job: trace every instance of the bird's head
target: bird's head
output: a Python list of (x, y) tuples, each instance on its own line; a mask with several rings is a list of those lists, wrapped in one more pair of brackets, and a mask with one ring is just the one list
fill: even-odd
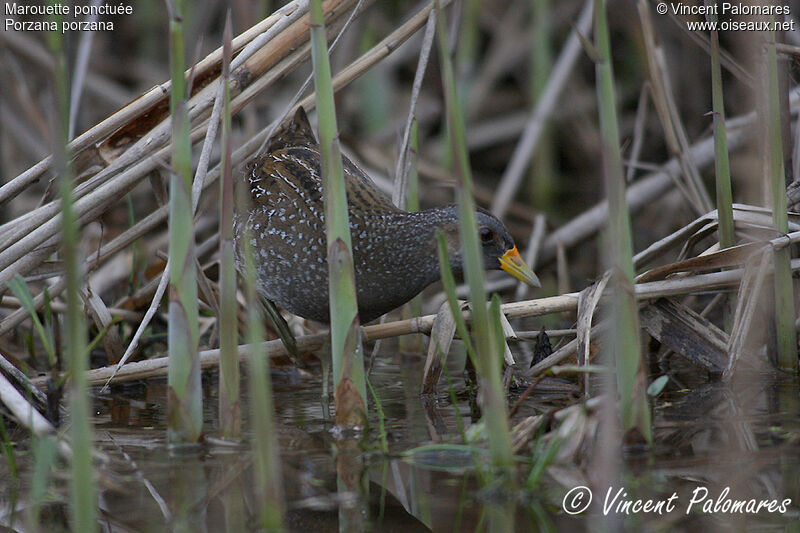
[[(502, 222), (487, 211), (479, 208), (476, 212), (476, 219), (478, 230), (478, 238), (481, 249), (484, 268), (488, 270), (504, 270), (519, 280), (534, 287), (541, 287), (540, 281), (536, 275), (521, 257), (512, 237)], [(458, 224), (457, 219), (443, 228), (448, 245), (448, 252), (450, 256), (451, 267), (458, 272), (463, 272), (463, 255), (458, 234)]]

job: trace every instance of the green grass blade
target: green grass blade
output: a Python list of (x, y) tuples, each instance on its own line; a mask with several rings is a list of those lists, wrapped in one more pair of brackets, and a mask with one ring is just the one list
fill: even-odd
[(168, 409), (168, 439), (171, 444), (195, 443), (202, 433), (202, 399), (200, 366), (198, 356), (199, 335), (197, 289), (194, 252), (194, 238), (191, 195), (192, 166), (186, 82), (184, 72), (183, 0), (168, 2), (170, 14), (170, 52), (172, 76), (172, 88), (170, 98), (170, 111), (172, 119), (172, 172), (170, 178), (169, 224), (170, 289), (168, 334), (169, 338)]
[[(727, 145), (727, 136), (725, 128), (725, 114), (720, 59), (719, 32), (715, 30), (710, 33), (711, 53), (712, 97), (712, 108), (715, 150), (716, 198), (720, 239), (720, 247), (725, 248), (735, 245), (735, 240), (732, 207), (732, 195), (729, 156)], [(711, 22), (716, 22), (718, 18), (715, 12), (708, 17)]]
[(437, 11), (437, 32), (439, 55), (445, 92), (447, 123), (451, 143), (454, 172), (457, 179), (457, 198), (461, 244), (463, 251), (466, 278), (469, 289), (476, 354), (476, 369), (481, 381), (483, 415), (489, 430), (489, 444), (494, 465), (510, 473), (512, 465), (511, 441), (500, 376), (500, 364), (502, 352), (496, 353), (493, 333), (490, 327), (484, 285), (484, 274), (481, 248), (479, 243), (472, 180), (466, 143), (464, 120), (457, 92), (454, 70), (449, 50), (445, 20), (439, 0), (435, 2)]
[(617, 386), (619, 390), (623, 432), (636, 428), (647, 440), (651, 441), (650, 414), (644, 388), (645, 382), (639, 338), (638, 311), (633, 294), (633, 282), (632, 241), (630, 221), (625, 195), (625, 184), (620, 151), (614, 77), (612, 65), (609, 33), (607, 24), (605, 6), (602, 0), (595, 0), (595, 44), (598, 54), (596, 66), (597, 90), (606, 190), (609, 204), (608, 251), (607, 263), (616, 273), (615, 286), (610, 293), (610, 308), (613, 325), (606, 341), (608, 352), (617, 369)]
[(51, 337), (46, 331), (36, 311), (32, 296), (23, 278), (17, 274), (9, 283), (9, 287), (14, 295), (18, 298), (22, 306), (30, 315), (48, 358), (51, 367), (56, 364), (56, 356)]
[[(256, 287), (256, 273), (254, 253), (250, 236), (243, 237), (245, 268), (244, 282), (247, 302), (247, 340), (249, 344), (248, 384), (249, 388), (252, 435), (256, 488), (260, 503), (258, 514), (258, 523), (266, 531), (285, 531), (284, 517), (285, 507), (277, 434), (274, 421), (275, 413), (271, 379), (269, 373), (269, 359), (266, 354), (263, 343), (264, 335), (264, 319)], [(241, 199), (247, 203), (248, 199), (242, 194)]]
[[(775, 33), (773, 29), (770, 33), (770, 41), (767, 45), (768, 94), (768, 134), (770, 185), (773, 215), (773, 223), (777, 231), (784, 234), (788, 233), (788, 218), (786, 196), (786, 189), (782, 142), (777, 55), (775, 45)], [(794, 325), (795, 319), (794, 305), (795, 300), (790, 263), (790, 248), (786, 247), (776, 251), (774, 257), (774, 277), (775, 315), (777, 335), (777, 366), (794, 372), (798, 371), (797, 339)]]
[(229, 11), (226, 19), (223, 40), (223, 54), (222, 83), (224, 84), (222, 122), (222, 176), (220, 182), (221, 191), (220, 222), (220, 306), (219, 327), (220, 343), (219, 414), (221, 435), (226, 438), (235, 439), (241, 438), (240, 378), (238, 350), (238, 305), (236, 299), (236, 275), (234, 251), (233, 228), (234, 195), (232, 165), (230, 90), (230, 71), (232, 31)]
[(457, 298), (455, 280), (450, 265), (449, 254), (448, 256), (446, 239), (442, 231), (437, 231), (438, 255), (440, 267), (440, 275), (442, 282), (444, 292), (447, 298), (448, 304), (455, 321), (458, 333), (464, 343), (469, 358), (475, 365), (476, 361), (476, 354), (472, 344), (468, 329)]
[[(57, 109), (54, 151), (54, 168), (58, 176), (62, 221), (61, 256), (64, 267), (66, 311), (63, 326), (64, 352), (67, 362), (70, 381), (69, 404), (70, 402), (72, 452), (70, 478), (70, 507), (72, 526), (74, 531), (91, 532), (97, 530), (97, 502), (92, 455), (91, 401), (86, 379), (88, 360), (86, 349), (87, 333), (81, 294), (84, 275), (82, 268), (83, 262), (80, 258), (79, 227), (73, 200), (74, 179), (67, 147), (68, 142), (69, 96), (66, 47), (63, 34), (57, 31), (52, 31), (47, 34), (48, 45), (55, 58), (54, 84)], [(53, 15), (54, 20), (59, 23), (60, 15)]]
[[(337, 409), (337, 423), (358, 424), (357, 420), (364, 417), (366, 410), (366, 390), (361, 333), (359, 326), (348, 211), (342, 162), (339, 146), (330, 65), (327, 49), (324, 15), (321, 0), (311, 0), (311, 37), (314, 80), (319, 118), (319, 136), (323, 185), (324, 206), (328, 253), (331, 330), (331, 350)], [(347, 402), (355, 410), (351, 413), (339, 412), (344, 405), (340, 400), (347, 382), (351, 382), (360, 397), (360, 404)]]

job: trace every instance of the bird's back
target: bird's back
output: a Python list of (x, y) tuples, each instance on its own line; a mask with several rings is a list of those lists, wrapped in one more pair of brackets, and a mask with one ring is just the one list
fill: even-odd
[[(238, 252), (241, 259), (241, 240), (247, 228), (252, 235), (259, 275), (259, 288), (262, 295), (298, 315), (324, 322), (328, 322), (328, 298), (327, 263), (321, 159), (318, 145), (304, 110), (300, 107), (292, 119), (282, 124), (271, 139), (266, 152), (255, 157), (246, 165), (245, 171), (250, 193), (250, 211), (237, 213), (235, 231)], [(363, 275), (359, 271), (361, 248), (366, 248), (368, 237), (363, 228), (373, 226), (376, 219), (401, 213), (360, 168), (343, 156), (343, 166), (357, 278)]]

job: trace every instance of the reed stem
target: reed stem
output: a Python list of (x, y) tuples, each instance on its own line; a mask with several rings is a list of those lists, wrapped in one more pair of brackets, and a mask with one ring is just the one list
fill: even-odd
[[(311, 0), (311, 36), (314, 79), (319, 120), (319, 135), (328, 255), (331, 332), (331, 353), (333, 362), (334, 390), (337, 424), (352, 425), (364, 425), (366, 412), (366, 386), (363, 361), (363, 352), (358, 314), (347, 201), (341, 154), (339, 146), (331, 73), (326, 41), (324, 16), (321, 0)], [(346, 391), (355, 391), (361, 400), (346, 401), (343, 397)], [(340, 412), (347, 405), (349, 412)]]
[(167, 432), (169, 444), (197, 443), (202, 431), (202, 398), (200, 365), (198, 355), (199, 336), (197, 291), (191, 195), (192, 177), (191, 143), (187, 105), (187, 92), (184, 70), (183, 0), (172, 0), (167, 3), (170, 19), (170, 54), (172, 74), (172, 89), (170, 97), (170, 111), (172, 119), (172, 171), (170, 177), (169, 223), (169, 244), (168, 251), (170, 259), (168, 346), (169, 356)]
[[(81, 293), (84, 280), (83, 263), (80, 258), (79, 229), (74, 208), (73, 194), (74, 184), (73, 171), (69, 162), (71, 158), (67, 148), (68, 140), (69, 105), (69, 81), (67, 69), (67, 55), (63, 35), (56, 30), (47, 33), (48, 45), (55, 58), (54, 83), (56, 107), (53, 144), (54, 148), (54, 169), (59, 177), (59, 190), (62, 218), (61, 259), (64, 266), (66, 310), (62, 336), (70, 381), (69, 395), (72, 449), (70, 484), (70, 508), (73, 531), (97, 532), (97, 500), (92, 459), (93, 440), (91, 422), (91, 401), (86, 376), (88, 366), (87, 335)], [(53, 19), (60, 28), (61, 16), (54, 14)]]
[[(773, 219), (773, 223), (778, 233), (788, 234), (788, 215), (787, 211), (785, 173), (782, 142), (777, 57), (775, 43), (775, 33), (773, 29), (769, 34), (770, 40), (766, 48), (767, 57), (768, 139), (769, 172)], [(774, 253), (774, 278), (775, 313), (777, 341), (777, 362), (779, 367), (796, 373), (798, 369), (797, 339), (794, 325), (795, 319), (795, 300), (790, 262), (791, 261), (790, 247), (783, 247)]]
[[(716, 195), (720, 243), (720, 248), (727, 248), (735, 244), (732, 204), (732, 195), (730, 169), (726, 130), (725, 129), (725, 113), (720, 61), (719, 32), (713, 29), (710, 34), (711, 52), (712, 97), (712, 107), (715, 153)], [(716, 14), (711, 13), (709, 20), (716, 23), (718, 18)]]
[(473, 336), (476, 353), (475, 364), (480, 381), (483, 418), (487, 426), (492, 464), (509, 474), (513, 463), (510, 433), (500, 374), (500, 365), (503, 355), (503, 351), (498, 351), (488, 314), (484, 280), (484, 270), (478, 232), (472, 180), (466, 143), (464, 120), (459, 102), (453, 64), (449, 51), (447, 33), (440, 1), (436, 0), (438, 45), (445, 96), (446, 114), (455, 175), (457, 180), (456, 193), (459, 217), (459, 230), (473, 318)]
[(617, 370), (617, 386), (620, 397), (622, 429), (625, 433), (636, 428), (649, 442), (651, 438), (650, 415), (645, 392), (645, 378), (639, 338), (638, 311), (634, 295), (633, 282), (632, 242), (630, 220), (625, 195), (625, 184), (620, 151), (614, 77), (611, 59), (610, 41), (604, 1), (595, 0), (595, 45), (598, 55), (596, 64), (597, 90), (606, 194), (609, 202), (609, 223), (606, 242), (608, 246), (607, 263), (614, 273), (609, 299), (613, 325), (606, 341), (606, 349)]
[(220, 432), (223, 437), (233, 439), (241, 438), (240, 376), (238, 357), (238, 305), (236, 299), (236, 276), (233, 234), (233, 221), (234, 199), (232, 164), (230, 90), (230, 68), (232, 31), (229, 11), (226, 19), (223, 40), (223, 53), (222, 82), (224, 84), (222, 122), (222, 164), (220, 222), (220, 310), (219, 322), (220, 350), (219, 406)]

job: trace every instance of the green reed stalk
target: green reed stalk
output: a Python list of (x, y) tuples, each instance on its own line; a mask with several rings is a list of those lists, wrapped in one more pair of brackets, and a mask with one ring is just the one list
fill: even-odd
[(172, 172), (170, 178), (169, 224), (169, 264), (170, 268), (168, 345), (169, 361), (168, 386), (168, 441), (172, 444), (191, 443), (198, 442), (202, 429), (202, 404), (201, 375), (198, 354), (198, 309), (191, 196), (191, 147), (184, 68), (183, 0), (172, 0), (167, 3), (170, 14), (170, 52), (172, 76), (172, 88), (170, 98), (170, 109), (172, 124)]
[[(788, 233), (788, 218), (785, 191), (786, 187), (782, 145), (777, 56), (775, 46), (775, 32), (771, 31), (767, 50), (768, 90), (767, 94), (769, 111), (768, 118), (769, 165), (773, 215), (773, 222), (777, 231), (784, 234)], [(775, 316), (777, 335), (777, 361), (780, 368), (798, 372), (797, 341), (795, 328), (794, 295), (790, 261), (790, 247), (785, 247), (775, 252), (774, 261)]]
[[(241, 239), (244, 247), (245, 273), (244, 280), (247, 305), (247, 338), (250, 350), (248, 369), (253, 451), (256, 483), (256, 492), (259, 498), (259, 509), (258, 522), (263, 529), (270, 532), (285, 531), (284, 517), (285, 511), (277, 434), (274, 421), (275, 414), (271, 379), (269, 373), (269, 360), (264, 349), (264, 317), (256, 288), (257, 274), (250, 234)], [(241, 200), (248, 202), (242, 191)]]
[[(341, 155), (339, 146), (330, 65), (328, 56), (322, 0), (312, 0), (310, 5), (311, 17), (311, 36), (314, 80), (319, 118), (319, 133), (328, 255), (331, 329), (331, 349), (335, 390), (334, 395), (337, 408), (337, 421), (349, 425), (361, 425), (365, 421), (366, 407), (366, 388), (363, 361), (363, 351), (358, 316), (347, 201)], [(361, 402), (342, 401), (344, 391), (354, 388), (358, 394)], [(346, 404), (352, 407), (353, 413), (339, 412)]]
[[(531, 0), (531, 8), (532, 40), (530, 68), (531, 77), (529, 85), (529, 101), (532, 110), (549, 80), (553, 61), (552, 54), (552, 20), (550, 0)], [(554, 149), (551, 128), (547, 127), (543, 132), (530, 167), (530, 204), (540, 209), (546, 210), (553, 205), (553, 197), (556, 186), (556, 177), (554, 168)]]
[(11, 488), (15, 496), (19, 486), (19, 471), (14, 450), (14, 444), (9, 435), (2, 417), (0, 417), (0, 448), (2, 451), (2, 455), (5, 459), (8, 470), (11, 480)]
[[(247, 531), (249, 519), (246, 502), (244, 484), (239, 482), (235, 482), (229, 484), (219, 496), (223, 508), (224, 520), (224, 532)], [(229, 456), (218, 456), (217, 460), (224, 461), (221, 472), (236, 472), (240, 467), (241, 458), (236, 455)]]
[(419, 177), (417, 155), (419, 152), (419, 131), (417, 117), (412, 119), (411, 125), (409, 147), (409, 157), (408, 184), (406, 206), (407, 211), (412, 212), (416, 212), (420, 210), (419, 191)]
[[(359, 121), (365, 135), (369, 137), (378, 133), (389, 121), (388, 110), (392, 108), (390, 103), (392, 96), (391, 91), (393, 87), (389, 80), (387, 71), (379, 67), (367, 70), (355, 83), (354, 89), (358, 92), (360, 103)], [(375, 46), (379, 40), (376, 27), (366, 24), (358, 46), (359, 54), (365, 53)]]
[[(712, 106), (715, 152), (716, 198), (718, 217), (720, 244), (720, 248), (727, 248), (735, 244), (735, 239), (732, 209), (732, 195), (729, 158), (725, 125), (725, 116), (723, 91), (720, 62), (719, 31), (713, 30), (710, 35), (711, 49), (712, 99)], [(716, 23), (718, 18), (716, 14), (711, 14), (709, 20)]]
[[(408, 183), (406, 207), (407, 211), (412, 212), (419, 211), (420, 206), (419, 199), (419, 177), (417, 159), (419, 140), (418, 123), (415, 117), (412, 121), (409, 146), (409, 158)], [(422, 352), (423, 348), (422, 339), (422, 335), (405, 335), (398, 338), (398, 346), (401, 351), (414, 352)], [(403, 318), (408, 319), (422, 315), (421, 295), (417, 295), (407, 305), (403, 307)]]
[[(724, 97), (721, 72), (720, 59), (719, 34), (717, 30), (712, 30), (710, 36), (711, 51), (712, 101), (712, 108), (715, 154), (715, 167), (716, 199), (719, 233), (720, 248), (727, 248), (735, 245), (735, 229), (732, 211), (732, 193), (729, 158), (725, 125)], [(732, 315), (731, 310), (735, 300), (735, 295), (730, 295), (724, 308), (724, 327), (726, 331), (730, 332), (732, 325)], [(718, 19), (717, 14), (712, 12), (709, 16), (709, 22), (717, 23)]]
[(600, 0), (595, 0), (595, 45), (598, 55), (596, 66), (597, 89), (606, 189), (609, 205), (609, 224), (607, 236), (608, 250), (608, 264), (615, 272), (615, 286), (609, 293), (610, 307), (614, 323), (607, 339), (607, 350), (617, 367), (617, 386), (619, 390), (622, 426), (623, 431), (638, 429), (647, 440), (651, 440), (650, 414), (645, 393), (645, 379), (639, 339), (638, 312), (633, 291), (632, 239), (629, 214), (625, 197), (625, 184), (620, 152), (613, 69), (611, 62), (610, 42), (604, 2)]
[(29, 313), (44, 350), (47, 356), (50, 368), (57, 366), (57, 359), (54, 344), (50, 330), (45, 328), (40, 319), (34, 303), (33, 297), (28, 288), (22, 276), (16, 274), (14, 278), (7, 284), (12, 292), (20, 301), (21, 306)]
[[(455, 321), (456, 330), (465, 346), (466, 353), (473, 364), (477, 367), (477, 356), (469, 335), (469, 332), (457, 298), (455, 279), (451, 270), (446, 238), (443, 232), (438, 229), (436, 233), (437, 241), (437, 248), (440, 270), (440, 276), (444, 292), (448, 301), (448, 305)], [(444, 367), (444, 360), (447, 354), (442, 353), (442, 364)]]
[[(52, 477), (59, 460), (58, 449), (58, 444), (55, 437), (50, 435), (32, 438), (33, 470), (30, 481), (28, 500), (28, 508), (26, 512), (26, 518), (34, 531), (40, 530), (43, 522), (41, 509), (48, 500), (49, 493), (53, 485)], [(86, 531), (97, 531), (93, 526)], [(77, 527), (77, 519), (73, 523)]]
[(440, 2), (436, 0), (438, 47), (444, 88), (447, 122), (451, 141), (454, 172), (458, 182), (456, 187), (460, 233), (466, 279), (468, 283), (473, 320), (472, 321), (476, 352), (475, 365), (480, 379), (483, 416), (487, 426), (491, 456), (494, 465), (510, 472), (513, 463), (509, 425), (503, 395), (500, 371), (503, 352), (496, 349), (495, 336), (490, 324), (486, 301), (482, 255), (478, 236), (472, 180), (466, 143), (464, 121), (458, 98), (453, 66), (448, 47), (448, 38)]
[[(63, 327), (64, 352), (67, 363), (71, 386), (69, 394), (72, 449), (70, 484), (70, 509), (73, 530), (89, 532), (97, 530), (97, 502), (92, 455), (91, 401), (85, 374), (88, 367), (88, 359), (86, 326), (81, 296), (82, 280), (84, 276), (82, 269), (83, 262), (79, 256), (79, 228), (73, 205), (73, 174), (69, 163), (70, 156), (66, 147), (68, 142), (69, 100), (69, 86), (66, 49), (62, 34), (57, 31), (47, 33), (48, 45), (55, 58), (54, 85), (56, 106), (54, 146), (54, 168), (59, 178), (59, 192), (61, 199), (62, 224), (61, 257), (64, 266), (66, 310)], [(60, 16), (54, 16), (56, 23), (60, 27)]]
[(462, 16), (458, 38), (458, 45), (456, 51), (455, 63), (462, 96), (466, 97), (470, 83), (474, 75), (477, 62), (476, 59), (478, 54), (480, 41), (480, 13), (483, 3), (479, 0), (466, 0), (461, 4)]
[(240, 377), (238, 357), (238, 329), (236, 293), (236, 276), (233, 234), (233, 213), (234, 199), (232, 165), (230, 91), (229, 87), (232, 31), (229, 13), (225, 25), (223, 39), (223, 55), (222, 80), (224, 84), (222, 122), (222, 165), (220, 223), (220, 306), (219, 326), (220, 344), (219, 414), (221, 435), (226, 438), (241, 439)]
[(369, 380), (367, 380), (367, 385), (370, 393), (373, 399), (378, 417), (378, 430), (380, 446), (379, 450), (387, 455), (389, 451), (385, 420), (386, 418), (382, 408), (382, 404), (378, 395)]
[[(408, 173), (408, 184), (406, 209), (410, 212), (416, 212), (420, 210), (419, 191), (419, 177), (417, 155), (419, 152), (419, 139), (418, 122), (415, 117), (412, 121), (410, 137), (410, 144), (409, 155), (410, 165)], [(411, 317), (422, 316), (422, 307), (421, 296), (417, 294), (409, 303)], [(404, 339), (408, 340), (411, 336), (402, 336), (400, 340)]]

